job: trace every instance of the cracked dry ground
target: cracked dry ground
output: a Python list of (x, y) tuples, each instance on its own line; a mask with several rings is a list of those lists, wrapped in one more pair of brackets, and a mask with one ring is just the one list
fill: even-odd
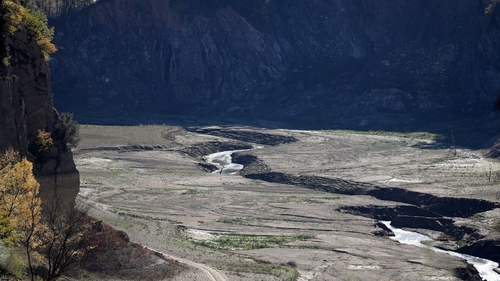
[[(159, 251), (176, 257), (205, 265), (222, 273), (229, 280), (462, 280), (456, 268), (465, 268), (467, 263), (455, 257), (408, 245), (402, 245), (386, 237), (373, 235), (378, 230), (375, 219), (338, 211), (347, 206), (400, 206), (406, 203), (380, 200), (368, 195), (350, 195), (330, 193), (282, 183), (274, 183), (246, 178), (238, 174), (228, 175), (211, 174), (200, 168), (201, 159), (185, 154), (186, 148), (214, 142), (235, 142), (229, 138), (186, 131), (178, 127), (156, 126), (116, 127), (84, 125), (81, 129), (82, 143), (75, 153), (76, 164), (81, 174), (81, 188), (79, 199), (92, 205), (90, 214), (128, 233), (132, 240)], [(299, 141), (248, 151), (274, 171), (289, 174), (337, 178), (384, 187), (396, 187), (439, 196), (474, 198), (498, 202), (500, 191), (495, 172), (500, 170), (500, 164), (482, 157), (480, 151), (458, 149), (456, 155), (449, 147), (436, 145), (431, 141), (404, 136), (388, 136), (359, 134), (350, 132), (271, 130), (237, 127), (224, 129), (235, 132), (256, 132), (294, 137)], [(454, 218), (455, 224), (476, 227), (480, 234), (489, 239), (498, 239), (499, 233), (495, 228), (500, 217), (498, 208), (466, 218)], [(175, 277), (175, 280), (213, 280), (199, 269), (194, 267)], [(442, 239), (444, 235), (436, 231), (420, 230), (433, 237)], [(490, 169), (494, 176), (486, 177)], [(452, 248), (455, 243), (446, 241)]]

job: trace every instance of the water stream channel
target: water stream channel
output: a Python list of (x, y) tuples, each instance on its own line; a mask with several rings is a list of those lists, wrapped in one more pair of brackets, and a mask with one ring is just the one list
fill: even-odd
[[(396, 235), (391, 238), (401, 243), (431, 249), (436, 252), (444, 253), (461, 258), (465, 260), (476, 268), (483, 279), (489, 281), (500, 281), (500, 275), (494, 269), (498, 268), (499, 264), (493, 261), (469, 255), (441, 249), (423, 244), (422, 242), (432, 240), (430, 237), (414, 232), (404, 230), (391, 226), (390, 221), (384, 221), (382, 222)], [(231, 154), (241, 151), (246, 151), (244, 150), (233, 150), (229, 151), (223, 151), (207, 155), (203, 157), (204, 160), (216, 166), (219, 169), (212, 173), (223, 174), (234, 174), (241, 170), (244, 166), (240, 164), (232, 163), (232, 159)]]
[(493, 270), (499, 266), (499, 264), (493, 261), (489, 260), (455, 252), (441, 249), (423, 244), (422, 242), (432, 240), (430, 237), (420, 234), (415, 232), (407, 231), (391, 226), (390, 221), (381, 221), (396, 235), (391, 238), (401, 243), (431, 249), (436, 252), (444, 253), (461, 258), (465, 260), (476, 268), (483, 279), (489, 281), (500, 281), (500, 275)]
[[(244, 149), (242, 150), (238, 150), (224, 151), (210, 154), (202, 157), (204, 160), (211, 164), (215, 165), (218, 169), (211, 173), (222, 174), (234, 174), (243, 169), (243, 165), (235, 163), (232, 163), (232, 159), (231, 154), (237, 152), (250, 150), (248, 149)], [(258, 146), (254, 148), (263, 148), (260, 146)]]

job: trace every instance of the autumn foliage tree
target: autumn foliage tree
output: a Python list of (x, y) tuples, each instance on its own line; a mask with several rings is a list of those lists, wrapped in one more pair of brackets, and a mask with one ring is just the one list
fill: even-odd
[[(65, 272), (78, 264), (80, 258), (83, 254), (85, 249), (82, 242), (88, 232), (89, 225), (84, 208), (75, 206), (75, 202), (66, 202), (56, 195), (42, 214), (41, 201), (38, 196), (39, 190), (39, 185), (32, 172), (33, 164), (26, 159), (20, 157), (18, 153), (9, 148), (4, 154), (0, 155), (0, 240), (9, 248), (16, 246), (23, 248), (26, 256), (28, 270), (31, 280), (35, 279), (33, 261), (35, 256), (38, 263), (46, 266), (46, 271), (42, 275), (45, 280), (55, 280)], [(40, 139), (48, 139), (47, 134), (42, 130)], [(39, 147), (43, 150), (44, 144), (53, 145), (42, 142)]]
[(39, 225), (41, 217), (41, 201), (38, 196), (39, 190), (39, 185), (34, 176), (32, 170), (33, 168), (32, 163), (25, 158), (21, 158), (18, 153), (12, 149), (8, 149), (4, 154), (0, 155), (0, 238), (7, 246), (12, 247), (17, 243), (25, 248), (28, 261), (28, 265), (31, 272), (31, 255), (35, 242), (34, 235), (36, 230)]

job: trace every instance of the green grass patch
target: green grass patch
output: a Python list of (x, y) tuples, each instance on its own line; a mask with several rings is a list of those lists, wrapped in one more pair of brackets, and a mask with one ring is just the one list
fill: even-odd
[[(327, 132), (331, 132), (339, 134), (356, 134), (369, 135), (388, 136), (401, 137), (405, 138), (420, 139), (435, 141), (439, 141), (444, 140), (445, 136), (441, 134), (438, 134), (426, 132), (395, 132), (378, 130), (376, 131), (362, 131), (350, 130), (338, 129), (336, 130), (326, 130)], [(403, 143), (400, 144), (403, 145)]]
[(289, 242), (296, 241), (302, 241), (310, 239), (312, 237), (303, 235), (290, 237), (282, 236), (265, 236), (253, 235), (237, 234), (215, 233), (211, 233), (214, 237), (213, 239), (205, 240), (193, 240), (193, 243), (206, 247), (222, 250), (246, 250), (266, 248), (279, 247)]
[(306, 199), (297, 197), (298, 196), (279, 196), (281, 197), (273, 198), (268, 202), (271, 203), (301, 203), (306, 201)]
[(201, 193), (196, 189), (190, 188), (185, 191), (180, 194), (184, 195), (193, 195)]
[(335, 194), (333, 195), (329, 195), (325, 196), (315, 197), (315, 199), (332, 200), (340, 200), (344, 198), (346, 196), (344, 195), (339, 194)]
[(170, 237), (165, 239), (165, 243), (170, 243), (187, 250), (189, 251), (208, 254), (208, 253), (212, 254), (217, 253), (214, 251), (206, 247), (200, 247), (198, 244), (194, 243), (190, 240), (185, 239), (185, 237)]
[[(314, 201), (317, 200), (340, 200), (344, 198), (344, 195), (337, 194), (334, 194), (330, 195), (312, 196), (308, 197), (288, 196), (271, 197), (268, 203), (282, 204), (291, 203), (298, 203), (319, 204), (323, 202), (318, 201)], [(334, 184), (334, 190), (337, 188), (341, 187), (340, 184)], [(296, 183), (299, 184), (298, 180)]]
[(297, 280), (300, 276), (297, 270), (291, 267), (286, 265), (274, 264), (263, 261), (255, 261), (239, 260), (241, 261), (222, 264), (217, 265), (218, 269), (226, 271), (239, 272), (245, 273), (260, 274), (271, 275), (280, 278), (280, 280)]
[(228, 224), (243, 225), (250, 223), (249, 222), (254, 220), (255, 219), (250, 219), (239, 217), (223, 217), (216, 220), (214, 221), (217, 222)]

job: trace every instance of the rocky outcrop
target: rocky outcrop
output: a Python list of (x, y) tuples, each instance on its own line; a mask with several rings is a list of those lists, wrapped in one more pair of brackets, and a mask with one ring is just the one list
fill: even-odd
[(407, 227), (416, 228), (428, 229), (443, 232), (448, 228), (453, 225), (453, 220), (449, 218), (435, 217), (410, 216), (410, 215), (400, 215), (391, 220), (391, 225), (401, 228)]
[(3, 43), (0, 47), (1, 59), (6, 58), (0, 68), (0, 112), (1, 116), (0, 125), (0, 150), (3, 151), (8, 148), (13, 148), (34, 163), (34, 174), (40, 185), (40, 193), (43, 202), (52, 202), (51, 198), (56, 193), (68, 202), (74, 202), (79, 189), (79, 175), (72, 158), (71, 151), (59, 146), (53, 146), (44, 158), (36, 157), (34, 149), (36, 143), (39, 129), (48, 132), (52, 132), (58, 120), (58, 115), (53, 107), (50, 83), (50, 72), (46, 61), (38, 45), (36, 40), (23, 31), (18, 31), (14, 33), (4, 32), (1, 35)]
[(481, 278), (478, 271), (473, 265), (469, 264), (464, 268), (457, 268), (455, 271), (455, 276), (461, 280), (476, 281), (481, 281), (485, 280)]
[(495, 144), (489, 148), (486, 155), (489, 157), (494, 158), (500, 158), (500, 139), (498, 140), (497, 140)]
[(184, 148), (181, 152), (193, 157), (197, 158), (201, 158), (206, 155), (222, 151), (251, 149), (253, 145), (239, 141), (231, 141), (227, 142), (217, 141), (210, 141), (212, 142), (207, 142), (199, 144)]
[(369, 205), (367, 206), (347, 206), (339, 208), (340, 212), (348, 213), (356, 215), (368, 217), (383, 221), (393, 221), (396, 217), (405, 216), (423, 217), (434, 218), (441, 218), (442, 216), (438, 214), (429, 211), (418, 207), (409, 205), (397, 206), (379, 206)]
[(407, 190), (403, 188), (389, 187), (378, 187), (365, 192), (368, 194), (378, 199), (391, 201), (402, 202), (422, 207), (429, 211), (437, 213), (444, 216), (459, 217), (469, 217), (475, 214), (500, 207), (499, 203), (481, 199), (448, 197), (440, 197), (430, 194), (412, 191)]
[(207, 128), (188, 128), (187, 130), (201, 134), (205, 134), (228, 138), (241, 141), (271, 146), (275, 146), (284, 144), (291, 143), (298, 141), (295, 137), (282, 135), (270, 134), (263, 133), (251, 131), (237, 131), (229, 129)]
[(477, 242), (470, 245), (468, 245), (458, 249), (458, 252), (464, 253), (466, 254), (479, 256), (488, 259), (492, 260), (496, 262), (500, 262), (500, 241), (494, 240), (482, 240)]
[(497, 8), (485, 15), (489, 0), (399, 1), (395, 0), (341, 1), (320, 0), (304, 1), (218, 1), (102, 0), (73, 16), (52, 21), (56, 28), (55, 41), (60, 50), (52, 60), (56, 102), (69, 111), (78, 111), (83, 118), (87, 110), (126, 116), (135, 113), (197, 115), (195, 116), (290, 121), (295, 126), (349, 126), (384, 129), (397, 124), (402, 128), (421, 128), (436, 120), (453, 120), (463, 118), (490, 118), (492, 104), (500, 84), (500, 63), (497, 52), (500, 32)]

